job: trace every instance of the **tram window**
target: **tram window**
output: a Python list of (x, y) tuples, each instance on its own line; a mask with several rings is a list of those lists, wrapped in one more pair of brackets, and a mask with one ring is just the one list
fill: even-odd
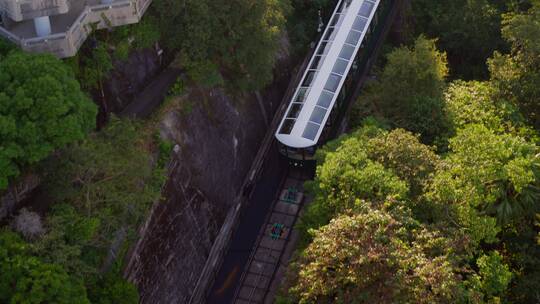
[(360, 9), (360, 15), (366, 17), (367, 19), (370, 15), (372, 10), (373, 10), (374, 6), (374, 4), (368, 1), (364, 1)]
[(308, 122), (306, 127), (302, 135), (302, 137), (310, 140), (315, 140), (315, 136), (316, 137), (319, 130), (320, 126), (314, 123)]
[(297, 103), (292, 103), (292, 105), (287, 115), (287, 118), (292, 118), (296, 119), (298, 116), (303, 106), (303, 104)]
[(302, 84), (303, 87), (310, 87), (317, 72), (313, 70), (309, 70), (308, 73), (307, 73), (303, 83)]
[(332, 92), (336, 92), (342, 77), (334, 74), (330, 74), (328, 79), (325, 85), (324, 89), (325, 89)]
[(338, 32), (335, 27), (329, 27), (325, 35), (323, 40), (328, 41), (333, 41)]
[(319, 125), (323, 123), (322, 122), (326, 114), (327, 110), (320, 107), (315, 107), (311, 115), (310, 120), (312, 122), (319, 124)]
[(299, 103), (303, 103), (306, 99), (308, 94), (307, 95), (308, 90), (305, 88), (300, 88), (293, 102)]
[(363, 31), (365, 28), (367, 23), (367, 19), (363, 18), (365, 17), (357, 16), (354, 23), (352, 28), (355, 30), (359, 31)]
[(335, 15), (331, 21), (330, 26), (336, 27), (340, 27), (344, 19), (344, 15), (338, 13), (338, 14)]
[(310, 69), (319, 70), (323, 63), (323, 60), (324, 56), (315, 56), (313, 61), (310, 67)]
[(344, 75), (344, 73), (347, 68), (349, 62), (345, 60), (341, 59), (338, 58), (333, 68), (332, 72), (337, 74)]
[(350, 60), (354, 52), (354, 47), (348, 45), (344, 45), (340, 53), (339, 57), (344, 58), (342, 59)]
[(326, 55), (328, 52), (331, 46), (332, 45), (326, 42), (322, 42), (324, 43), (321, 43), (317, 51), (317, 55)]
[(361, 37), (361, 32), (356, 32), (358, 31), (351, 30), (349, 33), (348, 38), (347, 36), (346, 42), (352, 45), (357, 45)]
[(338, 10), (338, 12), (341, 12), (342, 13), (346, 11), (349, 7), (352, 1), (350, 0), (343, 0)]
[(317, 105), (325, 108), (329, 108), (330, 105), (333, 98), (334, 94), (331, 93), (326, 91), (322, 91), (317, 103)]
[(280, 130), (280, 134), (289, 134), (291, 133), (295, 123), (295, 120), (293, 119), (285, 119)]

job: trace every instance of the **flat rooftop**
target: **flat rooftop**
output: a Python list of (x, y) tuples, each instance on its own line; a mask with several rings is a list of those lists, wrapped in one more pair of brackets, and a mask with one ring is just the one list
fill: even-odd
[[(85, 0), (79, 1), (75, 0), (70, 2), (70, 10), (65, 14), (50, 16), (51, 28), (51, 35), (66, 32), (74, 23), (80, 15), (86, 6), (97, 5), (101, 3), (100, 0)], [(24, 21), (8, 24), (5, 28), (13, 34), (21, 38), (26, 39), (37, 37), (34, 27), (34, 23), (33, 20), (24, 20)]]

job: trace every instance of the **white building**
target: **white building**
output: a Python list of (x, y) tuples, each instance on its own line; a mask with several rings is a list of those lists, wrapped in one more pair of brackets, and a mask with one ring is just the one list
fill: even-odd
[(0, 0), (0, 35), (13, 42), (26, 51), (41, 53), (46, 52), (51, 53), (60, 58), (73, 57), (94, 28), (101, 29), (135, 23), (139, 22), (152, 0)]

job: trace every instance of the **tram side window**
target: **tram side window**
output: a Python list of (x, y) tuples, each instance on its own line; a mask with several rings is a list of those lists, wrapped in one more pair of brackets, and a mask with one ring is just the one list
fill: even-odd
[(321, 43), (317, 51), (317, 55), (326, 55), (331, 47), (331, 44), (327, 42), (322, 42), (324, 43)]
[(344, 73), (347, 67), (349, 62), (346, 60), (340, 59), (338, 58), (333, 68), (332, 72), (340, 75), (344, 75)]
[(346, 41), (348, 43), (355, 46), (359, 43), (361, 36), (362, 33), (354, 30), (351, 30), (349, 33), (347, 38)]
[(374, 7), (374, 4), (368, 1), (364, 1), (360, 9), (360, 15), (367, 18), (369, 17)]
[(326, 109), (319, 107), (315, 107), (311, 115), (310, 120), (312, 122), (316, 123), (320, 125), (324, 119), (325, 116), (327, 111), (326, 110)]
[(338, 31), (337, 32), (336, 27), (329, 27), (323, 39), (325, 41), (333, 41), (335, 37), (336, 36)]
[(293, 102), (298, 103), (302, 103), (306, 100), (308, 93), (308, 89), (304, 88), (300, 88)]
[(351, 1), (349, 0), (343, 0), (338, 10), (338, 12), (342, 12), (342, 13), (346, 11), (349, 7), (351, 3)]
[(347, 45), (344, 45), (340, 53), (339, 57), (348, 60), (350, 60), (354, 52), (355, 48), (351, 46)]
[(362, 32), (365, 28), (367, 23), (367, 19), (363, 17), (359, 16), (357, 16), (354, 23), (352, 28), (355, 30)]
[(321, 95), (320, 95), (318, 100), (317, 105), (325, 108), (329, 108), (330, 105), (334, 96), (334, 94), (326, 91), (322, 91)]
[(291, 133), (295, 123), (295, 120), (293, 119), (285, 119), (280, 130), (280, 134), (282, 134), (287, 135)]
[(316, 137), (319, 130), (320, 126), (314, 123), (310, 122), (308, 122), (306, 127), (302, 135), (302, 137), (303, 137), (310, 140), (314, 140)]
[(317, 72), (313, 70), (309, 70), (308, 73), (307, 73), (303, 83), (302, 84), (303, 87), (310, 87), (314, 79)]
[(317, 70), (319, 70), (321, 67), (323, 63), (323, 60), (324, 56), (318, 56), (320, 55), (316, 56), (315, 56), (310, 67), (310, 69)]
[(331, 21), (330, 26), (333, 27), (340, 27), (344, 19), (344, 15), (337, 13)]
[(299, 103), (292, 103), (292, 105), (288, 113), (287, 114), (287, 118), (291, 118), (295, 119), (298, 118), (300, 112), (303, 106), (303, 104)]
[(332, 92), (336, 92), (342, 77), (334, 74), (330, 74), (328, 79), (325, 85), (324, 89)]

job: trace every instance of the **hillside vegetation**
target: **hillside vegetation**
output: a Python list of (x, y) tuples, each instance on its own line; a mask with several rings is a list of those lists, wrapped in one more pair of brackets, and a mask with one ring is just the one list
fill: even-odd
[(352, 131), (318, 150), (316, 179), (307, 185), (314, 199), (300, 220), (301, 245), (277, 303), (535, 303), (540, 301), (540, 251), (537, 219), (540, 212), (540, 158), (537, 117), (539, 113), (536, 74), (540, 63), (537, 48), (540, 29), (540, 2), (475, 0), (471, 1), (430, 1), (416, 0), (412, 4), (408, 36), (417, 38), (388, 52), (376, 79), (371, 81), (357, 104), (352, 121), (356, 123)]

